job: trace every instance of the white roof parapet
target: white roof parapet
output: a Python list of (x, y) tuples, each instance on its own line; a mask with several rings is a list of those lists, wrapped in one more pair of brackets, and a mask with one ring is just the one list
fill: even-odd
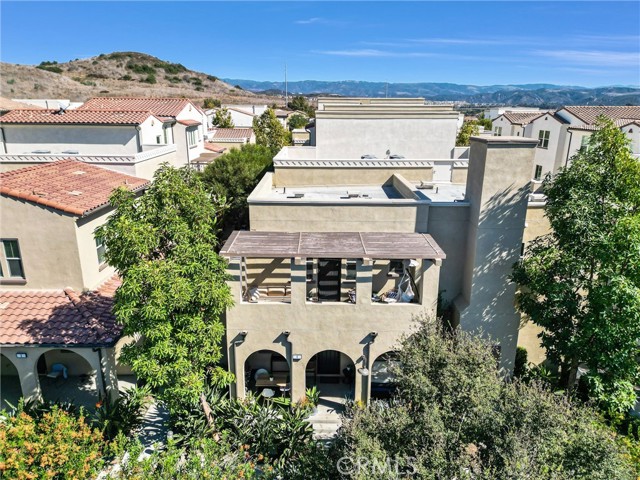
[(178, 149), (175, 144), (171, 144), (141, 152), (135, 154), (135, 162), (143, 161), (160, 156), (174, 152)]
[(105, 164), (122, 163), (129, 164), (141, 162), (164, 155), (175, 152), (176, 150), (176, 145), (172, 144), (137, 153), (133, 155), (83, 155), (70, 153), (50, 154), (33, 154), (29, 153), (19, 154), (0, 154), (0, 163), (47, 163), (70, 158), (76, 160), (88, 163), (101, 163)]
[(433, 167), (435, 161), (453, 161), (450, 159), (443, 160), (423, 159), (323, 159), (325, 160), (318, 159), (314, 160), (308, 159), (280, 159), (274, 158), (274, 167), (304, 167), (327, 168), (384, 168), (415, 167), (422, 168)]

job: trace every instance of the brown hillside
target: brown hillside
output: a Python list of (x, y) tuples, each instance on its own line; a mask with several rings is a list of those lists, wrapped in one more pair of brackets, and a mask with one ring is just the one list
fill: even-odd
[(226, 103), (274, 103), (281, 103), (282, 100), (275, 97), (258, 96), (250, 92), (239, 89), (219, 80), (214, 76), (190, 70), (180, 64), (166, 62), (150, 55), (133, 52), (115, 52), (85, 59), (76, 60), (65, 63), (43, 62), (39, 67), (4, 63), (0, 63), (0, 96), (10, 98), (65, 98), (74, 101), (84, 101), (93, 96), (130, 96), (185, 97), (195, 99), (214, 97)]

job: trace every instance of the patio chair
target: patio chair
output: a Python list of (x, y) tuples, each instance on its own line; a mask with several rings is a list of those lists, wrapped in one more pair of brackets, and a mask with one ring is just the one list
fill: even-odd
[(52, 365), (51, 370), (46, 376), (49, 378), (57, 379), (61, 376), (65, 379), (69, 378), (68, 377), (68, 369), (64, 364), (58, 363)]

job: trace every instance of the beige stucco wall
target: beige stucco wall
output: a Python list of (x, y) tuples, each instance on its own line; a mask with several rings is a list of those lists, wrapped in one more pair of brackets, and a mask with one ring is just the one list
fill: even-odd
[(346, 168), (338, 167), (332, 168), (286, 167), (278, 166), (275, 170), (273, 178), (273, 186), (318, 186), (329, 185), (333, 186), (348, 185), (377, 185), (386, 184), (394, 174), (403, 175), (407, 180), (418, 181), (431, 181), (433, 177), (432, 167), (420, 168)]
[(523, 242), (527, 244), (538, 237), (549, 233), (551, 228), (548, 220), (544, 214), (544, 207), (542, 204), (538, 205), (533, 205), (529, 204), (527, 209), (526, 224), (523, 236)]
[(9, 197), (0, 196), (0, 235), (4, 238), (18, 238), (26, 280), (24, 285), (6, 286), (2, 288), (36, 289), (43, 288), (63, 288), (68, 286), (82, 291), (83, 278), (76, 234), (75, 217), (52, 209)]
[(94, 232), (97, 227), (104, 224), (107, 220), (112, 210), (108, 209), (84, 218), (80, 218), (76, 223), (76, 235), (79, 255), (80, 257), (84, 289), (92, 290), (114, 275), (116, 269), (106, 264), (100, 264), (98, 260)]

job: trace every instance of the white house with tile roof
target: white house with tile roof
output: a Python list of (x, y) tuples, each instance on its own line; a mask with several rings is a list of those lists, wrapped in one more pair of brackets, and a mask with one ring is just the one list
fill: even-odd
[(525, 136), (525, 127), (534, 119), (540, 116), (543, 112), (539, 111), (529, 112), (517, 112), (507, 111), (492, 120), (493, 132), (494, 136)]
[(171, 133), (164, 129), (164, 121), (148, 110), (69, 110), (19, 109), (10, 111), (0, 117), (0, 171), (7, 171), (31, 165), (37, 165), (71, 157), (83, 162), (140, 177), (151, 178), (160, 164), (166, 162), (175, 166), (180, 165)]

